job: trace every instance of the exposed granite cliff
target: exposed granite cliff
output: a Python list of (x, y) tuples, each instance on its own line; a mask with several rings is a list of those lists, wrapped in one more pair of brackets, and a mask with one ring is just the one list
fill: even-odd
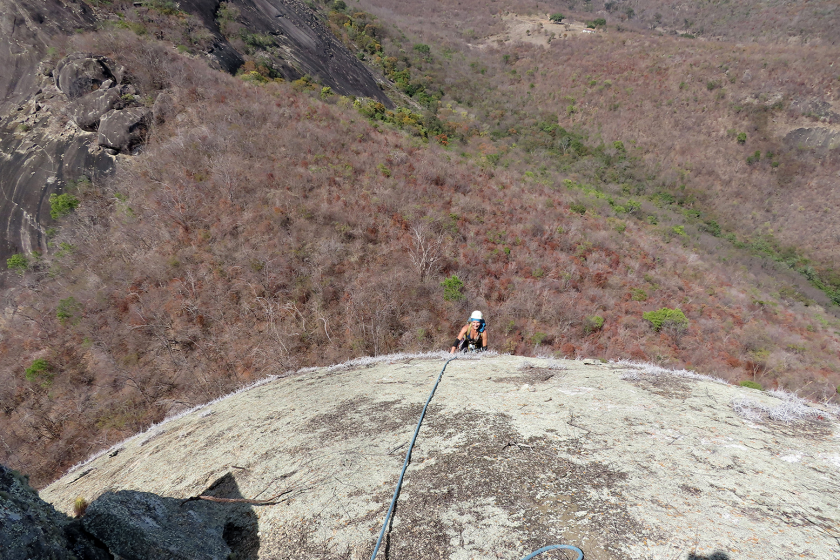
[[(299, 0), (228, 0), (228, 4), (239, 11), (237, 23), (243, 25), (248, 32), (272, 37), (275, 44), (262, 52), (287, 79), (292, 80), (307, 74), (333, 89), (338, 94), (374, 98), (390, 107), (392, 103), (382, 91), (368, 69), (336, 39), (317, 12)], [(197, 16), (217, 39), (210, 55), (217, 57), (221, 66), (230, 71), (233, 60), (230, 53), (233, 48), (222, 35), (217, 20), (220, 1), (215, 0), (183, 0), (178, 3), (181, 9)]]
[(29, 101), (38, 89), (40, 79), (37, 69), (56, 36), (69, 34), (79, 30), (93, 30), (96, 19), (92, 10), (86, 3), (73, 0), (0, 0), (0, 34), (3, 38), (0, 45), (0, 117), (4, 117)]
[[(152, 124), (152, 110), (131, 99), (140, 96), (118, 66), (94, 54), (74, 54), (54, 65), (45, 62), (56, 39), (77, 31), (94, 31), (98, 22), (115, 17), (103, 3), (97, 9), (79, 0), (0, 0), (0, 34), (6, 39), (0, 46), (0, 155), (0, 273), (7, 257), (17, 252), (47, 251), (45, 231), (51, 224), (48, 197), (82, 177), (91, 177), (112, 170), (116, 153), (129, 154), (141, 143)], [(392, 106), (372, 75), (332, 34), (316, 12), (298, 0), (232, 0), (229, 4), (237, 9), (236, 25), (247, 35), (272, 38), (270, 43), (259, 54), (287, 79), (296, 79), (307, 74), (340, 94), (370, 97)], [(200, 20), (212, 37), (206, 54), (217, 68), (234, 73), (243, 62), (243, 55), (222, 34), (217, 21), (220, 4), (217, 0), (183, 0), (177, 5)]]
[(88, 140), (82, 131), (71, 128), (58, 130), (51, 113), (57, 102), (62, 102), (56, 89), (44, 91), (51, 81), (49, 66), (41, 65), (55, 37), (79, 30), (93, 30), (96, 16), (85, 2), (54, 0), (0, 0), (0, 35), (5, 38), (0, 43), (0, 126), (0, 243), (0, 269), (4, 268), (5, 258), (16, 251), (45, 250), (44, 225), (50, 222), (47, 196), (63, 185), (92, 169), (103, 170), (109, 168), (110, 163), (88, 151)]

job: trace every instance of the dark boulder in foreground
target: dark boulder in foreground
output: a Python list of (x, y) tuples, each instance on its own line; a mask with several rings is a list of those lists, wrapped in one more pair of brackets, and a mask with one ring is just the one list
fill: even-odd
[[(113, 554), (126, 560), (143, 560), (152, 558), (160, 560), (226, 560), (237, 550), (236, 558), (248, 558), (256, 552), (256, 516), (244, 504), (223, 504), (201, 500), (187, 501), (162, 497), (148, 492), (121, 491), (105, 493), (89, 507), (83, 521), (86, 530), (106, 543)], [(239, 538), (232, 540), (231, 535), (239, 536), (249, 533), (253, 536), (248, 543)]]
[(49, 504), (40, 499), (36, 491), (30, 487), (25, 477), (0, 464), (0, 556), (2, 560), (55, 559), (65, 560), (105, 560), (114, 558), (101, 543), (84, 531), (79, 521), (74, 521), (57, 511)]
[[(59, 560), (111, 560), (118, 557), (127, 560), (226, 560), (233, 557), (242, 560), (256, 557), (259, 546), (256, 515), (249, 504), (238, 502), (220, 502), (201, 500), (183, 500), (159, 496), (153, 493), (130, 491), (107, 492), (91, 503), (82, 519), (72, 520), (41, 499), (23, 475), (0, 464), (0, 560), (54, 559)], [(219, 498), (241, 498), (234, 478), (228, 474), (216, 481), (203, 495)]]

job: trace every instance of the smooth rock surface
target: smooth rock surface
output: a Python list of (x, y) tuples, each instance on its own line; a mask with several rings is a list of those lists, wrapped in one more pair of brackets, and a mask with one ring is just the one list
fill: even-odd
[(123, 153), (130, 153), (133, 148), (144, 142), (151, 122), (152, 113), (149, 109), (141, 107), (134, 107), (120, 110), (112, 110), (102, 117), (98, 130), (97, 143), (101, 146), (118, 150)]
[(74, 0), (0, 0), (0, 47), (0, 111), (0, 115), (7, 113), (11, 107), (22, 102), (34, 94), (38, 86), (38, 66), (55, 36), (72, 33), (76, 30), (85, 30), (92, 29), (95, 23), (95, 17), (88, 4)]
[[(485, 355), (479, 360), (458, 359), (448, 365), (422, 426), (386, 545), (390, 559), (515, 559), (548, 544), (572, 544), (584, 550), (587, 560), (840, 558), (840, 544), (832, 535), (840, 534), (840, 425), (835, 411), (685, 373), (668, 373), (654, 367)], [(257, 386), (187, 413), (126, 441), (49, 486), (41, 493), (61, 510), (68, 510), (76, 494), (94, 498), (107, 488), (144, 490), (181, 499), (195, 495), (211, 481), (232, 472), (245, 498), (263, 498), (285, 492), (277, 506), (255, 506), (259, 516), (259, 558), (369, 559), (422, 406), (444, 363), (442, 355), (372, 357), (338, 367), (307, 370)], [(794, 410), (802, 419), (787, 423), (770, 419), (780, 411)]]
[(71, 107), (72, 117), (75, 123), (82, 129), (86, 131), (96, 131), (100, 123), (101, 117), (111, 110), (116, 108), (120, 104), (121, 98), (119, 90), (115, 88), (103, 89), (88, 94), (76, 100)]
[(110, 69), (109, 61), (104, 57), (83, 53), (74, 53), (59, 61), (54, 71), (55, 86), (70, 99), (77, 99), (97, 90), (106, 81), (114, 82), (115, 78)]
[[(373, 75), (332, 33), (316, 12), (305, 3), (298, 0), (229, 0), (228, 4), (240, 11), (239, 21), (249, 32), (272, 37), (275, 43), (274, 48), (262, 52), (283, 75), (286, 80), (294, 80), (308, 74), (338, 94), (371, 97), (391, 108), (393, 104), (382, 91)], [(180, 0), (179, 8), (198, 17), (218, 39), (210, 56), (217, 60), (220, 67), (232, 73), (242, 64), (242, 58), (223, 37), (216, 21), (218, 2), (214, 0)]]
[(108, 173), (112, 168), (113, 159), (103, 152), (90, 151), (91, 140), (95, 141), (96, 134), (80, 131), (71, 123), (69, 127), (57, 128), (55, 121), (48, 116), (38, 116), (32, 130), (26, 134), (0, 134), (0, 190), (2, 197), (0, 207), (0, 260), (22, 250), (36, 249), (43, 252), (48, 250), (45, 230), (54, 223), (50, 216), (49, 194), (61, 192), (72, 182), (82, 177)]

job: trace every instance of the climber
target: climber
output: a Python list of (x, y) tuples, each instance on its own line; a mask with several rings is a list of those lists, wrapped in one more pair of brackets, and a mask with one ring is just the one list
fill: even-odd
[(467, 351), (482, 351), (487, 349), (487, 334), (485, 329), (486, 325), (481, 311), (476, 310), (471, 315), (467, 324), (461, 330), (451, 348), (450, 353), (454, 353), (458, 350)]

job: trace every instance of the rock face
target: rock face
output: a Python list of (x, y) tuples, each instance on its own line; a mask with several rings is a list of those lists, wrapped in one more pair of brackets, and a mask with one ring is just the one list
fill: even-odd
[[(96, 29), (97, 15), (108, 18), (107, 3), (99, 5), (95, 14), (88, 3), (75, 0), (0, 0), (0, 137), (0, 264), (13, 253), (48, 249), (44, 233), (51, 224), (47, 199), (81, 177), (92, 177), (112, 170), (116, 153), (131, 153), (143, 140), (153, 121), (167, 118), (165, 102), (154, 108), (154, 115), (131, 100), (138, 92), (127, 83), (126, 70), (107, 58), (89, 53), (72, 53), (53, 67), (44, 61), (56, 37)], [(330, 32), (313, 10), (299, 0), (230, 0), (241, 13), (239, 24), (249, 33), (272, 38), (273, 44), (266, 57), (290, 81), (308, 73), (340, 94), (372, 97), (391, 106), (372, 75)], [(243, 58), (222, 34), (217, 22), (218, 0), (181, 0), (179, 8), (198, 16), (214, 39), (207, 55), (219, 69), (233, 73), (243, 64)], [(70, 117), (71, 123), (65, 124), (64, 114)]]
[(72, 521), (39, 498), (37, 492), (30, 487), (23, 476), (0, 464), (0, 544), (0, 557), (4, 560), (22, 560), (48, 558), (65, 560), (102, 560), (114, 558), (97, 540), (84, 532), (77, 521)]
[(96, 131), (99, 127), (102, 116), (118, 106), (121, 100), (119, 90), (115, 88), (111, 88), (91, 92), (77, 100), (72, 106), (72, 117), (76, 124), (82, 129), (86, 131)]
[(31, 129), (24, 133), (0, 129), (0, 186), (3, 196), (0, 200), (0, 263), (11, 254), (30, 249), (47, 250), (45, 229), (52, 223), (48, 198), (51, 193), (60, 191), (67, 185), (83, 176), (89, 177), (110, 171), (113, 165), (112, 158), (103, 152), (91, 152), (90, 145), (96, 134), (87, 133), (76, 128), (55, 127), (49, 116), (50, 111), (41, 110), (30, 116)]
[[(15, 252), (30, 250), (47, 251), (45, 229), (52, 223), (48, 199), (53, 192), (59, 192), (81, 178), (89, 178), (108, 173), (113, 167), (113, 154), (130, 153), (145, 139), (150, 123), (150, 110), (140, 106), (136, 99), (137, 89), (127, 81), (125, 69), (107, 58), (86, 53), (73, 53), (64, 58), (52, 69), (43, 65), (38, 75), (37, 89), (32, 98), (0, 123), (0, 188), (4, 196), (0, 205), (0, 262)], [(72, 123), (65, 123), (64, 113), (71, 118)], [(105, 129), (100, 133), (103, 121), (108, 121)]]
[(818, 119), (821, 122), (832, 124), (840, 123), (840, 115), (829, 102), (822, 99), (806, 98), (796, 98), (791, 103), (791, 109), (799, 112), (803, 115)]
[(9, 110), (31, 98), (38, 86), (39, 79), (37, 68), (55, 36), (69, 34), (77, 30), (93, 29), (95, 22), (94, 14), (86, 3), (73, 0), (0, 0), (0, 36), (4, 37), (0, 44), (0, 89), (0, 115), (6, 115)]
[(60, 61), (53, 72), (56, 86), (61, 91), (71, 100), (77, 99), (100, 89), (105, 82), (111, 83), (120, 83), (121, 79), (115, 78), (111, 68), (116, 66), (105, 57), (82, 53), (75, 53), (69, 55)]
[(129, 154), (137, 145), (144, 143), (151, 122), (152, 111), (142, 107), (136, 107), (119, 110), (113, 110), (104, 115), (98, 129), (97, 143), (101, 146)]
[(787, 146), (792, 149), (813, 149), (819, 152), (825, 152), (831, 150), (840, 150), (840, 131), (822, 127), (816, 127), (812, 128), (799, 128), (791, 131), (784, 137), (784, 141)]
[[(228, 4), (240, 12), (239, 22), (251, 33), (272, 37), (275, 47), (264, 53), (281, 72), (287, 80), (294, 80), (308, 74), (339, 94), (374, 98), (389, 107), (394, 105), (380, 88), (368, 69), (336, 39), (314, 10), (300, 0), (229, 0)], [(222, 35), (217, 20), (219, 4), (216, 0), (182, 0), (179, 4), (181, 9), (197, 16), (218, 39), (211, 56), (218, 60), (221, 67), (229, 71), (235, 70), (241, 63), (241, 57), (235, 67), (231, 69), (232, 63), (236, 62), (231, 52), (236, 53)]]
[(86, 3), (73, 0), (0, 0), (0, 69), (0, 202), (0, 262), (4, 262), (9, 255), (22, 250), (46, 250), (43, 225), (50, 222), (47, 197), (69, 181), (92, 172), (108, 169), (111, 163), (99, 155), (88, 153), (88, 139), (80, 131), (60, 130), (50, 118), (58, 93), (51, 78), (51, 69), (40, 64), (56, 36), (95, 28), (95, 15)]
[(256, 531), (256, 516), (248, 505), (233, 503), (219, 503), (201, 500), (187, 501), (162, 497), (149, 492), (124, 491), (105, 493), (90, 505), (83, 519), (84, 529), (102, 541), (115, 556), (127, 560), (227, 560), (232, 557), (242, 560), (256, 557), (258, 542)]
[[(208, 501), (201, 499), (184, 501), (144, 492), (126, 491), (106, 492), (90, 505), (81, 520), (72, 520), (41, 500), (22, 475), (0, 464), (0, 560), (52, 559), (59, 560), (112, 560), (117, 557), (126, 560), (202, 560), (255, 559), (259, 548), (256, 516), (251, 507), (245, 503)], [(227, 475), (219, 479), (201, 495), (232, 500), (241, 498), (232, 475)]]
[(98, 131), (97, 144), (116, 153), (128, 153), (144, 142), (151, 124), (152, 111), (139, 105), (135, 96), (140, 94), (136, 88), (125, 80), (126, 70), (105, 57), (82, 53), (73, 53), (61, 60), (53, 71), (56, 87), (72, 102), (70, 107), (74, 122), (85, 131)]
[[(679, 559), (840, 558), (840, 544), (833, 538), (840, 524), (840, 467), (838, 410), (809, 405), (787, 394), (774, 395), (734, 386), (687, 372), (668, 372), (657, 367), (486, 355), (477, 360), (459, 359), (449, 364), (425, 417), (385, 545), (388, 559), (520, 558), (544, 545), (569, 544), (581, 547), (587, 560)], [(320, 558), (332, 560), (370, 558), (420, 412), (445, 360), (439, 355), (364, 358), (342, 366), (307, 370), (253, 387), (149, 429), (95, 459), (46, 488), (41, 494), (65, 512), (78, 494), (93, 498), (105, 490), (143, 490), (184, 499), (199, 494), (209, 481), (232, 472), (245, 498), (281, 495), (282, 503), (259, 507), (259, 549), (263, 558)]]

